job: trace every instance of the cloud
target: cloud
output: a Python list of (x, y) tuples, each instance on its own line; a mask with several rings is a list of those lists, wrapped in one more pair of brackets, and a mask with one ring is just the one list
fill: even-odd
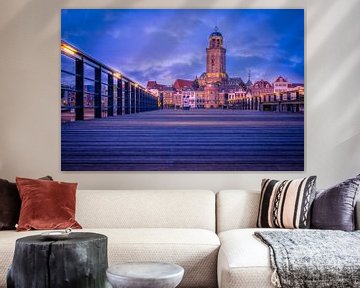
[(227, 52), (227, 71), (230, 76), (240, 76), (247, 78), (248, 69), (252, 71), (252, 79), (270, 77), (274, 77), (280, 74), (298, 79), (303, 79), (304, 47), (303, 37), (304, 23), (300, 13), (294, 10), (282, 9), (261, 10), (257, 9), (232, 10), (202, 9), (176, 9), (172, 10), (164, 9), (157, 10), (147, 9), (64, 9), (62, 15), (62, 37), (95, 58), (111, 67), (115, 67), (127, 75), (145, 83), (151, 79), (171, 83), (177, 78), (191, 78), (205, 71), (206, 58), (205, 51), (208, 41), (208, 37), (216, 24), (224, 37), (224, 41)]
[(177, 29), (169, 29), (168, 27), (150, 26), (146, 26), (148, 27), (144, 27), (144, 33), (150, 36), (151, 37), (157, 37), (161, 35), (165, 35), (171, 37), (175, 39), (178, 39), (179, 37), (183, 37), (188, 35), (189, 31), (186, 31), (184, 32)]
[(294, 67), (299, 64), (303, 63), (303, 58), (296, 55), (292, 55), (294, 56), (291, 56), (289, 60), (292, 64), (291, 66)]
[(229, 47), (227, 55), (231, 57), (257, 57), (261, 59), (271, 60), (277, 57), (280, 55), (284, 54), (282, 50), (276, 49), (276, 45), (251, 45), (245, 44), (247, 45), (242, 45), (242, 47), (235, 46)]
[(154, 58), (153, 61), (143, 61), (138, 64), (134, 62), (130, 61), (122, 66), (124, 71), (130, 75), (134, 75), (140, 81), (144, 83), (151, 79), (158, 80), (160, 83), (169, 84), (173, 83), (175, 79), (180, 78), (192, 79), (196, 77), (194, 71), (201, 69), (203, 65), (203, 61), (197, 54), (191, 53), (183, 54), (176, 57), (169, 57), (161, 61), (158, 61)]
[(155, 71), (160, 71), (166, 69), (168, 69), (176, 65), (190, 66), (191, 67), (195, 62), (200, 60), (198, 56), (198, 55), (195, 54), (190, 52), (188, 53), (179, 55), (175, 57), (171, 56), (161, 61), (159, 61), (156, 59), (150, 59), (150, 61), (143, 61), (139, 63), (135, 63), (131, 62), (126, 66), (123, 67), (128, 70), (130, 73), (136, 66), (136, 70), (141, 71), (145, 71), (151, 68)]
[(114, 29), (106, 31), (106, 34), (113, 38), (114, 39), (118, 39), (121, 35), (121, 30), (119, 29)]

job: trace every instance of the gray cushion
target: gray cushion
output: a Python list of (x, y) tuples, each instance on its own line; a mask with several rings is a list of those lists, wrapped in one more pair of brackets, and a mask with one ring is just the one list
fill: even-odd
[(312, 208), (311, 227), (315, 229), (342, 230), (347, 231), (353, 231), (355, 228), (355, 207), (356, 199), (360, 184), (360, 173), (357, 177), (346, 180), (334, 186), (324, 190), (317, 191)]

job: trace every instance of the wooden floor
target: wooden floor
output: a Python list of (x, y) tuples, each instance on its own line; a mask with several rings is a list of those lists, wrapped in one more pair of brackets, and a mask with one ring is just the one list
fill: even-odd
[(160, 110), (131, 115), (111, 117), (103, 119), (73, 122), (62, 124), (62, 171), (109, 171), (126, 170), (147, 171), (152, 170), (161, 171), (166, 170), (199, 171), (300, 171), (304, 170), (304, 115), (296, 113), (285, 113), (232, 110), (201, 110), (189, 111)]

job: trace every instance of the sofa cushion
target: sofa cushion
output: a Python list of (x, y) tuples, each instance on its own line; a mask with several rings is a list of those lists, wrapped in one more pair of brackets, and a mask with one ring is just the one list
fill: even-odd
[(360, 174), (357, 177), (346, 180), (327, 189), (318, 191), (314, 200), (312, 207), (312, 212), (311, 225), (313, 229), (319, 229), (353, 231), (355, 228), (355, 207), (357, 195), (359, 193), (360, 179)]
[(44, 180), (39, 180), (17, 177), (16, 182), (22, 203), (21, 207), (19, 220), (17, 228), (18, 231), (36, 229), (34, 230), (47, 229), (55, 229), (78, 228), (82, 228), (75, 220), (75, 196), (77, 184)]
[(299, 179), (281, 181), (269, 179), (263, 179), (261, 186), (261, 196), (260, 200), (257, 227), (270, 228), (310, 228), (310, 207), (315, 195), (316, 175)]
[(270, 257), (269, 248), (262, 242), (254, 236), (254, 231), (269, 230), (271, 229), (257, 228), (251, 229), (238, 229), (225, 231), (220, 233), (219, 236), (221, 243), (218, 259), (218, 280), (219, 288), (229, 288), (246, 287), (250, 288), (260, 287), (267, 288), (274, 287), (271, 283), (272, 270), (270, 264)]
[(215, 196), (214, 192), (207, 190), (77, 190), (77, 197), (76, 218), (84, 228), (192, 228), (207, 229), (215, 232)]
[(15, 225), (17, 224), (19, 216), (20, 211), (21, 203), (20, 197), (15, 183), (12, 183), (4, 179), (0, 179), (0, 230), (10, 230), (15, 229)]
[[(109, 265), (113, 265), (117, 263), (141, 261), (159, 261), (175, 263), (185, 268), (184, 278), (179, 287), (216, 287), (216, 268), (218, 251), (220, 244), (219, 239), (214, 232), (208, 230), (198, 229), (146, 228), (140, 229), (83, 229), (78, 231), (101, 233), (108, 237), (108, 253)], [(43, 232), (33, 230), (24, 232), (6, 231), (0, 231), (0, 265), (0, 287), (6, 287), (5, 282), (6, 272), (11, 263), (15, 246), (15, 242), (17, 238), (38, 234)]]
[[(20, 212), (21, 202), (20, 196), (16, 184), (8, 181), (4, 179), (0, 179), (0, 230), (15, 230), (15, 226), (18, 222)], [(39, 179), (48, 180), (52, 180), (52, 176), (46, 176)]]

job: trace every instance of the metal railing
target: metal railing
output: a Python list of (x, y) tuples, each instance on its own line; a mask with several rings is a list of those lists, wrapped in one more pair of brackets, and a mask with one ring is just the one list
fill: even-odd
[(63, 122), (101, 118), (127, 114), (132, 114), (159, 109), (158, 98), (140, 84), (124, 75), (120, 72), (100, 62), (83, 52), (76, 47), (62, 40), (61, 43), (61, 118)]

